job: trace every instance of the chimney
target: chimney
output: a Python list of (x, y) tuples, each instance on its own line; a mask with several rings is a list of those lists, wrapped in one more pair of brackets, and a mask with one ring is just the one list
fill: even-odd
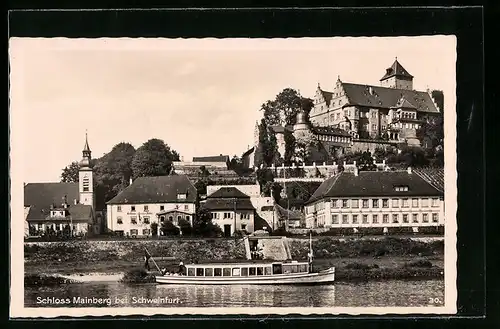
[(357, 166), (355, 166), (354, 169), (354, 175), (357, 177), (359, 175), (359, 171)]
[(410, 174), (412, 174), (412, 168), (410, 167), (407, 168), (407, 173)]

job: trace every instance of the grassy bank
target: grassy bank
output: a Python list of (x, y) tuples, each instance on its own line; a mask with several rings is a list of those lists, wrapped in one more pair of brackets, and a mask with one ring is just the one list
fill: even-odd
[(41, 286), (57, 286), (63, 284), (75, 283), (73, 282), (75, 281), (55, 275), (37, 274), (27, 274), (24, 278), (24, 284), (26, 287)]

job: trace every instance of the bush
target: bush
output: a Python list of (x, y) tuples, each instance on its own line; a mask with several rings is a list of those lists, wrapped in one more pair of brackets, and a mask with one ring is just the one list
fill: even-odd
[(142, 269), (134, 269), (125, 273), (122, 279), (121, 278), (121, 282), (128, 283), (152, 283), (156, 282), (155, 277), (155, 276), (149, 273)]
[(379, 268), (379, 266), (375, 264), (372, 264), (372, 265), (355, 262), (351, 263), (348, 263), (345, 267), (346, 269), (363, 270), (369, 270), (373, 268)]
[(24, 276), (24, 285), (28, 287), (29, 286), (57, 286), (63, 284), (74, 283), (74, 281), (69, 279), (54, 275), (45, 275), (33, 274), (29, 274)]
[(418, 260), (413, 262), (407, 263), (404, 264), (404, 267), (408, 267), (425, 268), (429, 268), (433, 267), (433, 265), (430, 261), (426, 260)]
[(180, 231), (178, 227), (173, 224), (173, 223), (169, 221), (165, 221), (162, 223), (161, 230), (164, 236), (175, 236), (179, 235)]

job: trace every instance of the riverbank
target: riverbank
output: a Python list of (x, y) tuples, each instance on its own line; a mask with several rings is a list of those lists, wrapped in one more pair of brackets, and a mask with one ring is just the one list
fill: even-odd
[[(245, 260), (244, 244), (239, 240), (217, 239), (192, 241), (183, 239), (158, 241), (152, 240), (124, 241), (89, 241), (25, 243), (25, 278), (41, 275), (53, 276), (78, 282), (119, 281), (126, 273), (143, 268), (145, 247), (153, 256), (163, 256), (173, 258), (169, 260), (156, 260), (160, 268), (176, 268), (180, 259), (187, 263), (193, 261), (210, 261)], [(444, 266), (444, 241), (417, 241), (410, 239), (387, 238), (381, 239), (342, 239), (327, 237), (321, 237), (314, 240), (314, 267), (318, 270), (332, 266), (336, 267), (337, 280), (363, 280), (425, 278), (442, 278)], [(306, 260), (309, 249), (309, 241), (305, 239), (288, 239), (292, 258), (298, 260)], [(43, 280), (31, 280), (43, 284)], [(151, 270), (156, 270), (153, 264)]]

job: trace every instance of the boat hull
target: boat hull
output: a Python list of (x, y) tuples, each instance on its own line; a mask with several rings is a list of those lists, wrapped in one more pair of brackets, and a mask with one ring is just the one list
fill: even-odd
[(177, 284), (200, 285), (281, 285), (317, 284), (326, 284), (334, 282), (335, 276), (335, 272), (334, 268), (329, 268), (331, 269), (316, 273), (308, 273), (286, 274), (266, 276), (238, 277), (201, 277), (179, 276), (168, 275), (160, 276), (156, 276), (156, 282), (160, 284)]

